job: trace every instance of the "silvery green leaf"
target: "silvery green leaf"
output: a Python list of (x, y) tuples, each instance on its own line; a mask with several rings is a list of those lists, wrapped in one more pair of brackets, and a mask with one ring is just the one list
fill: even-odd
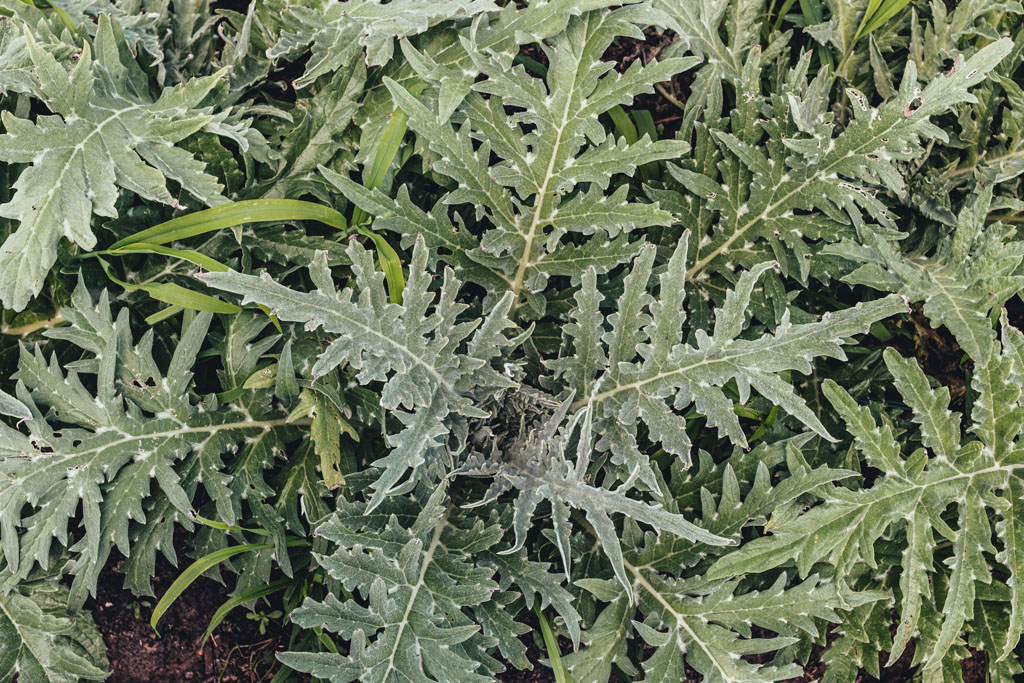
[(56, 590), (38, 587), (23, 593), (17, 590), (0, 595), (0, 681), (44, 681), (56, 683), (71, 683), (84, 680), (103, 680), (108, 676), (102, 636), (89, 616), (83, 614), (74, 619), (66, 614), (66, 589)]
[(494, 570), (475, 565), (472, 551), (482, 551), (499, 540), (499, 530), (479, 524), (470, 529), (462, 529), (449, 522), (450, 508), (435, 494), (420, 511), (410, 528), (402, 527), (394, 514), (383, 516), (349, 515), (332, 517), (319, 527), (317, 534), (336, 545), (333, 551), (316, 559), (327, 573), (351, 591), (357, 591), (366, 599), (362, 605), (353, 600), (340, 601), (331, 594), (323, 602), (307, 598), (291, 617), (300, 627), (321, 627), (352, 642), (348, 655), (293, 652), (278, 655), (287, 666), (332, 681), (480, 681), (492, 680), (479, 669), (485, 664), (474, 657), (487, 655), (470, 645), (480, 629), (467, 615), (469, 610), (487, 603), (499, 587), (490, 577)]
[(30, 164), (16, 180), (14, 197), (0, 208), (0, 215), (19, 221), (18, 229), (5, 242), (0, 255), (0, 296), (7, 307), (20, 310), (41, 290), (43, 279), (56, 258), (57, 243), (65, 237), (86, 250), (95, 247), (96, 238), (91, 228), (92, 215), (116, 217), (115, 201), (121, 188), (150, 200), (178, 207), (179, 201), (167, 190), (166, 179), (173, 180), (204, 204), (213, 205), (224, 201), (218, 181), (203, 171), (205, 164), (174, 144), (203, 128), (218, 116), (199, 105), (223, 77), (222, 71), (166, 89), (155, 100), (141, 94), (146, 76), (134, 62), (123, 62), (119, 42), (108, 16), (103, 16), (93, 45), (86, 44), (76, 63), (68, 70), (25, 31), (25, 38), (40, 93), (54, 115), (37, 116), (33, 122), (3, 111), (4, 133), (0, 138), (0, 161)]
[[(451, 114), (417, 98), (398, 81), (384, 79), (398, 106), (409, 118), (409, 125), (439, 158), (432, 165), (433, 170), (452, 179), (457, 185), (432, 211), (436, 221), (448, 222), (446, 205), (470, 204), (478, 219), (486, 216), (493, 228), (461, 236), (451, 261), (469, 279), (480, 273), (479, 281), (496, 299), (511, 291), (514, 311), (527, 301), (536, 313), (544, 311), (541, 291), (551, 275), (576, 274), (591, 266), (605, 272), (625, 259), (629, 241), (615, 238), (625, 232), (671, 223), (671, 216), (654, 205), (631, 202), (624, 187), (608, 196), (604, 191), (615, 174), (632, 174), (645, 163), (678, 156), (689, 148), (683, 141), (640, 139), (632, 144), (607, 136), (597, 117), (645, 92), (652, 92), (653, 85), (695, 65), (694, 58), (666, 60), (644, 66), (637, 62), (624, 74), (615, 73), (601, 57), (616, 36), (642, 37), (639, 25), (650, 19), (649, 7), (630, 5), (611, 11), (595, 11), (571, 19), (564, 32), (549, 40), (550, 65), (546, 78), (531, 78), (521, 66), (512, 67), (487, 51), (470, 53), (475, 70), (487, 77), (476, 82), (461, 108), (466, 121), (456, 126), (448, 119)], [(328, 178), (354, 202), (390, 217), (397, 213), (380, 200), (369, 197), (350, 181), (328, 173)], [(413, 222), (390, 219), (384, 225), (413, 236)], [(567, 234), (593, 236), (577, 249), (566, 243)], [(415, 208), (401, 207), (401, 214), (409, 216)], [(518, 113), (509, 116), (504, 108), (514, 107)], [(467, 259), (480, 265), (472, 269), (466, 267)], [(590, 189), (569, 197), (586, 184)], [(501, 160), (491, 162), (491, 151)]]
[(1020, 266), (1024, 258), (1024, 242), (1013, 239), (1014, 230), (997, 223), (985, 223), (992, 197), (992, 187), (982, 188), (960, 212), (955, 229), (940, 241), (931, 255), (902, 255), (893, 244), (874, 238), (862, 247), (848, 243), (837, 245), (832, 251), (863, 264), (843, 279), (849, 281), (900, 294), (915, 302), (922, 302), (924, 313), (932, 323), (945, 325), (953, 334), (962, 348), (974, 359), (988, 358), (996, 333), (987, 316), (1024, 286)]
[[(916, 361), (902, 359), (893, 349), (886, 349), (885, 360), (921, 428), (923, 448), (904, 456), (889, 424), (879, 425), (868, 407), (860, 406), (844, 389), (826, 381), (825, 394), (842, 416), (859, 449), (870, 465), (883, 473), (871, 486), (856, 490), (821, 487), (814, 493), (823, 502), (808, 509), (798, 518), (716, 561), (706, 576), (711, 579), (728, 577), (753, 568), (763, 572), (793, 559), (800, 573), (806, 575), (817, 562), (831, 563), (842, 576), (859, 562), (876, 567), (875, 544), (888, 529), (894, 531), (897, 544), (903, 547), (901, 559), (901, 620), (889, 662), (895, 660), (912, 637), (924, 651), (925, 671), (938, 671), (950, 657), (960, 658), (950, 649), (975, 617), (978, 586), (992, 583), (990, 556), (1005, 558), (1014, 586), (1019, 580), (1019, 568), (1013, 564), (1021, 537), (1012, 516), (1015, 503), (1005, 495), (1020, 488), (1020, 458), (1015, 442), (1024, 418), (1020, 385), (1011, 379), (1018, 371), (1015, 349), (1020, 333), (1005, 326), (1003, 343), (993, 340), (989, 357), (979, 362), (972, 382), (976, 395), (968, 437), (950, 432), (948, 424), (955, 425), (939, 400), (949, 395), (932, 390)], [(1007, 594), (1014, 617), (1001, 647), (1006, 653), (1020, 636), (1021, 597), (1018, 590)], [(935, 629), (924, 630), (922, 608), (937, 599), (931, 587), (939, 571), (947, 588), (944, 598), (930, 607), (940, 613)], [(952, 556), (941, 563), (936, 562), (937, 534), (951, 542)], [(933, 512), (952, 505), (956, 508), (955, 528)], [(993, 531), (1002, 548), (993, 546)]]
[[(570, 575), (569, 511), (577, 508), (585, 516), (586, 524), (599, 542), (628, 598), (633, 601), (633, 584), (628, 575), (613, 517), (622, 517), (650, 525), (659, 533), (670, 534), (693, 541), (715, 545), (730, 545), (732, 541), (709, 532), (688, 520), (685, 516), (665, 509), (659, 504), (651, 504), (628, 496), (628, 485), (615, 491), (589, 484), (588, 470), (593, 444), (593, 425), (589, 406), (567, 424), (563, 424), (572, 399), (567, 399), (545, 420), (519, 437), (517, 442), (506, 446), (503, 461), (484, 462), (473, 473), (494, 476), (492, 491), (500, 493), (510, 488), (517, 490), (512, 526), (516, 543), (503, 553), (516, 553), (524, 546), (537, 506), (542, 502), (550, 503), (556, 540), (561, 553), (566, 575)], [(575, 463), (567, 457), (566, 446), (575, 437)]]
[[(927, 141), (945, 142), (949, 135), (932, 120), (957, 105), (978, 101), (971, 89), (993, 71), (1014, 45), (1006, 39), (992, 43), (965, 60), (962, 56), (948, 73), (937, 75), (923, 88), (919, 87), (917, 70), (909, 63), (896, 94), (875, 107), (859, 90), (847, 89), (853, 118), (841, 129), (826, 106), (829, 81), (824, 71), (809, 80), (810, 51), (778, 78), (777, 92), (764, 94), (764, 72), (770, 64), (756, 48), (746, 53), (733, 83), (739, 105), (726, 114), (717, 100), (708, 102), (694, 128), (699, 154), (668, 167), (676, 183), (649, 187), (646, 193), (668, 207), (685, 203), (691, 216), (698, 209), (710, 218), (685, 223), (700, 230), (692, 240), (688, 277), (717, 298), (715, 281), (728, 275), (738, 266), (750, 269), (770, 256), (779, 262), (782, 273), (806, 283), (810, 276), (827, 283), (842, 271), (833, 257), (820, 254), (823, 246), (845, 239), (856, 242), (869, 232), (879, 240), (891, 240), (899, 234), (892, 210), (878, 193), (880, 187), (897, 197), (909, 197), (909, 189), (898, 164), (925, 157)], [(717, 68), (726, 68), (725, 60), (716, 59)]]
[(317, 78), (348, 65), (365, 52), (365, 61), (370, 66), (382, 66), (393, 57), (395, 40), (425, 32), (433, 25), (456, 18), (471, 18), (481, 13), (495, 11), (499, 8), (490, 0), (408, 0), (396, 3), (383, 3), (372, 0), (333, 0), (318, 7), (294, 5), (285, 10), (286, 31), (281, 35), (277, 44), (267, 51), (272, 61), (310, 49), (312, 56), (303, 76), (295, 81), (295, 86), (301, 88), (312, 84)]
[(280, 320), (304, 323), (307, 329), (322, 328), (334, 338), (312, 368), (313, 376), (322, 376), (345, 362), (358, 371), (359, 382), (384, 381), (380, 404), (398, 418), (404, 428), (387, 439), (393, 449), (375, 463), (384, 470), (373, 486), (375, 491), (370, 507), (377, 507), (411, 468), (414, 479), (423, 462), (441, 457), (452, 420), (486, 416), (471, 400), (515, 385), (509, 378), (490, 364), (516, 344), (503, 334), (512, 325), (507, 318), (512, 296), (505, 296), (484, 319), (467, 322), (459, 320), (466, 306), (455, 301), (460, 285), (451, 269), (446, 269), (439, 294), (429, 291), (432, 276), (427, 270), (428, 250), (422, 237), (415, 244), (403, 305), (387, 302), (383, 274), (376, 270), (372, 254), (354, 241), (347, 247), (359, 288), (336, 291), (324, 253), (317, 256), (309, 270), (318, 290), (304, 294), (276, 283), (266, 274), (262, 277), (234, 272), (203, 274), (199, 278), (215, 288), (241, 295), (244, 303), (254, 302), (269, 307)]
[[(735, 444), (747, 445), (731, 399), (721, 389), (727, 382), (736, 381), (740, 403), (747, 402), (752, 388), (824, 438), (834, 438), (788, 383), (777, 374), (791, 369), (808, 374), (814, 357), (845, 358), (841, 346), (853, 335), (865, 332), (873, 322), (906, 310), (905, 304), (896, 296), (860, 304), (847, 310), (830, 312), (815, 322), (793, 324), (786, 313), (777, 329), (756, 339), (743, 338), (751, 292), (757, 281), (773, 264), (765, 263), (743, 273), (716, 312), (714, 330), (695, 329), (696, 346), (684, 342), (682, 324), (685, 319), (683, 297), (687, 247), (686, 238), (679, 244), (660, 279), (658, 301), (648, 291), (654, 248), (642, 246), (614, 312), (604, 324), (594, 315), (601, 297), (585, 274), (583, 287), (576, 294), (577, 313), (570, 314), (574, 321), (563, 329), (566, 339), (560, 359), (550, 364), (556, 381), (579, 396), (587, 390), (589, 398), (577, 399), (574, 409), (591, 405), (596, 432), (601, 435), (596, 448), (612, 452), (612, 463), (620, 468), (620, 478), (637, 481), (654, 490), (653, 474), (647, 459), (635, 444), (638, 424), (646, 424), (651, 438), (661, 440), (665, 449), (687, 459), (690, 454), (681, 409), (691, 404)], [(604, 329), (601, 346), (595, 346), (595, 333)]]
[[(17, 397), (32, 413), (20, 430), (0, 424), (0, 464), (7, 475), (0, 482), (3, 521), (0, 534), (7, 571), (23, 580), (37, 566), (48, 568), (55, 543), (71, 550), (72, 605), (80, 606), (95, 588), (98, 576), (114, 548), (126, 556), (132, 555), (133, 525), (146, 520), (142, 505), (152, 496), (162, 496), (170, 503), (166, 514), (178, 513), (186, 521), (191, 513), (195, 481), (183, 480), (178, 464), (186, 462), (185, 471), (200, 479), (225, 522), (236, 521), (236, 499), (221, 455), (247, 439), (255, 440), (284, 425), (284, 420), (256, 415), (237, 407), (197, 402), (192, 392), (191, 370), (211, 322), (210, 314), (198, 314), (174, 349), (166, 373), (153, 361), (151, 333), (134, 344), (126, 309), (114, 320), (105, 291), (95, 302), (83, 283), (75, 290), (73, 306), (63, 311), (71, 326), (48, 331), (50, 338), (69, 341), (86, 353), (73, 369), (62, 369), (53, 355), (48, 360), (40, 347), (22, 347), (18, 375)], [(155, 556), (148, 555), (148, 575), (152, 575)], [(56, 429), (45, 418), (59, 418), (62, 427)], [(86, 388), (95, 381), (96, 391)]]
[(28, 407), (16, 398), (4, 392), (0, 391), (0, 414), (24, 420), (31, 419), (32, 414)]

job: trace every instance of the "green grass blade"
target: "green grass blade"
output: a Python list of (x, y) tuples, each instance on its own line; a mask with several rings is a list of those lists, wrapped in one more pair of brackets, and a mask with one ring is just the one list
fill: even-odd
[(269, 683), (286, 683), (291, 679), (293, 672), (295, 671), (285, 665), (282, 664)]
[(113, 256), (130, 254), (132, 253), (161, 255), (184, 260), (212, 272), (226, 272), (230, 269), (222, 263), (197, 251), (186, 249), (181, 249), (145, 242), (138, 242), (115, 249), (108, 250), (106, 253)]
[(166, 307), (155, 313), (145, 318), (145, 322), (150, 326), (154, 325), (158, 322), (174, 316), (187, 309), (178, 306), (171, 305)]
[(751, 446), (764, 436), (765, 433), (775, 424), (778, 414), (778, 406), (774, 404), (768, 415), (751, 436), (747, 439), (748, 446)]
[(329, 651), (335, 654), (339, 653), (338, 647), (330, 637), (323, 632), (322, 628), (318, 627), (314, 627), (314, 633), (318, 641)]
[(801, 11), (806, 21), (810, 24), (820, 23), (824, 20), (820, 0), (799, 0)]
[[(408, 116), (399, 108), (395, 108), (374, 156), (374, 160), (368, 174), (364, 173), (364, 185), (369, 188), (374, 189), (381, 187), (404, 139), (408, 126)], [(410, 87), (410, 93), (414, 96), (418, 96), (426, 86), (421, 82)], [(356, 215), (361, 215), (364, 219), (369, 217), (357, 207), (353, 215), (353, 224), (361, 224), (355, 220)]]
[(855, 42), (864, 34), (866, 28), (884, 1), (885, 0), (869, 0), (869, 3), (863, 14), (861, 21), (855, 34), (853, 40)]
[[(395, 108), (378, 147), (368, 174), (364, 173), (364, 186), (376, 190), (381, 187), (404, 139), (408, 126), (408, 115), (399, 108)], [(353, 209), (352, 224), (361, 234), (372, 239), (376, 247), (380, 264), (387, 280), (389, 297), (392, 302), (401, 304), (405, 283), (400, 257), (385, 239), (363, 225), (370, 221), (370, 216), (358, 206)], [(424, 90), (425, 84), (415, 84), (409, 91), (416, 97)]]
[(546, 617), (541, 609), (539, 601), (535, 606), (535, 612), (538, 618), (545, 646), (556, 683), (573, 683), (565, 669), (561, 660), (561, 654), (557, 639)]
[(779, 9), (772, 27), (773, 32), (778, 30), (784, 18), (796, 1), (797, 0), (785, 0), (785, 2), (781, 5)]
[[(103, 252), (112, 255), (123, 255), (131, 253), (147, 253), (167, 256), (184, 260), (212, 272), (226, 272), (230, 269), (222, 263), (197, 251), (185, 249), (180, 249), (144, 242), (139, 242)], [(259, 305), (260, 309), (271, 318), (272, 322), (278, 331), (282, 331), (280, 323), (276, 316), (272, 315), (270, 309), (263, 305)], [(174, 311), (157, 319), (163, 319), (178, 312)], [(185, 306), (186, 310), (206, 310), (208, 309), (193, 308)], [(213, 312), (238, 312), (229, 310)], [(206, 295), (196, 294), (202, 298)], [(178, 287), (186, 291), (193, 291)]]
[(542, 78), (546, 77), (548, 69), (543, 63), (528, 56), (518, 55), (513, 59), (513, 64), (521, 64), (529, 71)]
[(628, 115), (620, 105), (617, 105), (609, 110), (608, 113), (616, 129), (629, 145), (637, 142), (639, 138), (637, 129)]
[(231, 314), (239, 312), (242, 308), (208, 295), (193, 291), (172, 283), (162, 283), (132, 284), (117, 278), (103, 259), (98, 259), (108, 277), (114, 282), (129, 291), (145, 291), (151, 298), (179, 307), (194, 310), (216, 313)]
[(292, 579), (282, 579), (263, 586), (257, 586), (232, 597), (220, 606), (211, 618), (198, 649), (201, 650), (213, 632), (230, 612), (237, 607), (284, 589), (291, 583)]
[(224, 531), (241, 531), (267, 537), (271, 536), (271, 533), (263, 529), (248, 528), (237, 526), (229, 525), (218, 520), (212, 520), (195, 514), (195, 520), (205, 526)]
[(400, 257), (391, 245), (387, 242), (385, 238), (366, 227), (358, 228), (359, 233), (371, 239), (376, 246), (379, 262), (386, 278), (390, 300), (394, 303), (401, 304), (403, 300), (402, 295), (405, 285), (405, 281)]
[(868, 23), (863, 32), (863, 35), (867, 35), (878, 29), (895, 16), (909, 3), (909, 0), (891, 0), (893, 1), (884, 2), (882, 7)]
[[(650, 111), (643, 109), (638, 110), (631, 110), (630, 114), (632, 119), (636, 125), (638, 139), (647, 136), (652, 142), (658, 140), (658, 132), (652, 115)], [(652, 162), (640, 166), (639, 170), (642, 181), (646, 183), (657, 174), (657, 162)]]
[(217, 401), (221, 404), (226, 404), (238, 399), (240, 397), (245, 393), (245, 389), (241, 387), (236, 387), (216, 394)]
[[(79, 34), (74, 23), (67, 11), (50, 1), (47, 8), (53, 10), (64, 26), (71, 34), (75, 35)], [(22, 0), (25, 4), (35, 8), (37, 8), (37, 6), (33, 0)]]
[[(400, 109), (395, 109), (386, 128), (368, 175), (364, 176), (363, 185), (369, 188), (378, 188), (382, 185), (388, 170), (396, 155), (407, 130), (408, 116)], [(356, 226), (362, 225), (368, 221), (370, 217), (364, 210), (357, 206), (353, 209), (352, 224)]]
[(636, 124), (639, 138), (646, 135), (653, 141), (658, 141), (658, 132), (652, 115), (650, 111), (645, 109), (636, 109), (631, 111), (632, 117)]
[(298, 200), (284, 199), (257, 199), (234, 202), (178, 217), (152, 227), (125, 238), (112, 245), (111, 251), (136, 243), (163, 244), (245, 223), (260, 222), (279, 222), (295, 220), (316, 220), (343, 231), (348, 231), (347, 221), (341, 213), (329, 207), (320, 204)]
[(173, 283), (152, 283), (140, 287), (153, 298), (159, 301), (191, 310), (223, 314), (233, 314), (241, 311), (240, 307), (213, 297), (181, 286)]
[(273, 548), (271, 544), (245, 544), (226, 548), (208, 554), (198, 559), (183, 572), (171, 585), (157, 604), (151, 617), (150, 623), (155, 632), (159, 635), (156, 627), (160, 619), (182, 593), (196, 580), (209, 569), (237, 555), (250, 551)]
[(408, 116), (400, 109), (395, 109), (383, 135), (368, 176), (365, 180), (365, 184), (371, 188), (379, 188), (383, 183), (392, 163), (398, 152), (408, 127)]

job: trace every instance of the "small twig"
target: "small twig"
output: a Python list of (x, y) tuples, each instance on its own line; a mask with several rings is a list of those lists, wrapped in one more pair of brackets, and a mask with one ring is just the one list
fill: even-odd
[(989, 223), (995, 222), (1014, 223), (1019, 223), (1024, 222), (1024, 215), (1014, 212), (1013, 213), (990, 215), (984, 220)]
[(232, 657), (235, 652), (264, 646), (265, 650), (266, 645), (274, 641), (273, 636), (263, 641), (243, 645), (237, 644), (230, 649), (227, 655), (222, 669), (218, 677), (218, 682), (222, 680), (225, 676)]
[(673, 95), (661, 84), (655, 84), (656, 89), (665, 99), (678, 108), (685, 111), (685, 105)]
[(5, 320), (0, 325), (0, 334), (14, 336), (18, 336), (24, 338), (35, 332), (41, 330), (50, 329), (61, 325), (66, 322), (62, 315), (59, 313), (51, 318), (16, 327), (9, 327)]
[[(275, 643), (277, 639), (273, 637), (259, 643), (254, 644), (249, 659), (249, 676), (252, 681), (257, 682), (264, 679), (265, 675), (257, 673), (257, 663), (256, 659)], [(273, 656), (270, 661), (273, 661)]]

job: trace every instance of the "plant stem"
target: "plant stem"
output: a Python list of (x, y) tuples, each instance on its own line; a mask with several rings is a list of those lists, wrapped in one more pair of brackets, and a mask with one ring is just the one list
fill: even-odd
[(548, 656), (550, 665), (552, 669), (556, 683), (572, 683), (561, 662), (561, 654), (557, 639), (541, 607), (539, 599), (535, 606), (534, 610), (537, 615)]
[(51, 318), (30, 323), (16, 327), (9, 327), (4, 321), (0, 326), (0, 334), (14, 336), (18, 336), (24, 338), (40, 330), (52, 329), (67, 322), (59, 312)]
[(673, 95), (661, 84), (656, 84), (655, 88), (665, 99), (678, 108), (685, 111), (685, 104)]

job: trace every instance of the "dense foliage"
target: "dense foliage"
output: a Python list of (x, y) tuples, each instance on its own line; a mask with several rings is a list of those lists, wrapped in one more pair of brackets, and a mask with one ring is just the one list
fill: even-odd
[[(1024, 674), (1024, 331), (1024, 200), (1024, 7), (1014, 0), (769, 0), (252, 0), (0, 0), (0, 681), (102, 680), (109, 665), (88, 604), (114, 561), (133, 592), (151, 596), (158, 555), (188, 570), (156, 607), (152, 624), (200, 573), (224, 581), (226, 609), (277, 606), (292, 636), (277, 668), (331, 681), (489, 682), (509, 668), (552, 667), (559, 681), (684, 681), (690, 668), (708, 681), (778, 681), (801, 675), (803, 663), (820, 656), (827, 681), (850, 681), (903, 659), (926, 680), (961, 680), (961, 660), (980, 655), (993, 682)], [(543, 663), (526, 654), (531, 630), (547, 649)]]

